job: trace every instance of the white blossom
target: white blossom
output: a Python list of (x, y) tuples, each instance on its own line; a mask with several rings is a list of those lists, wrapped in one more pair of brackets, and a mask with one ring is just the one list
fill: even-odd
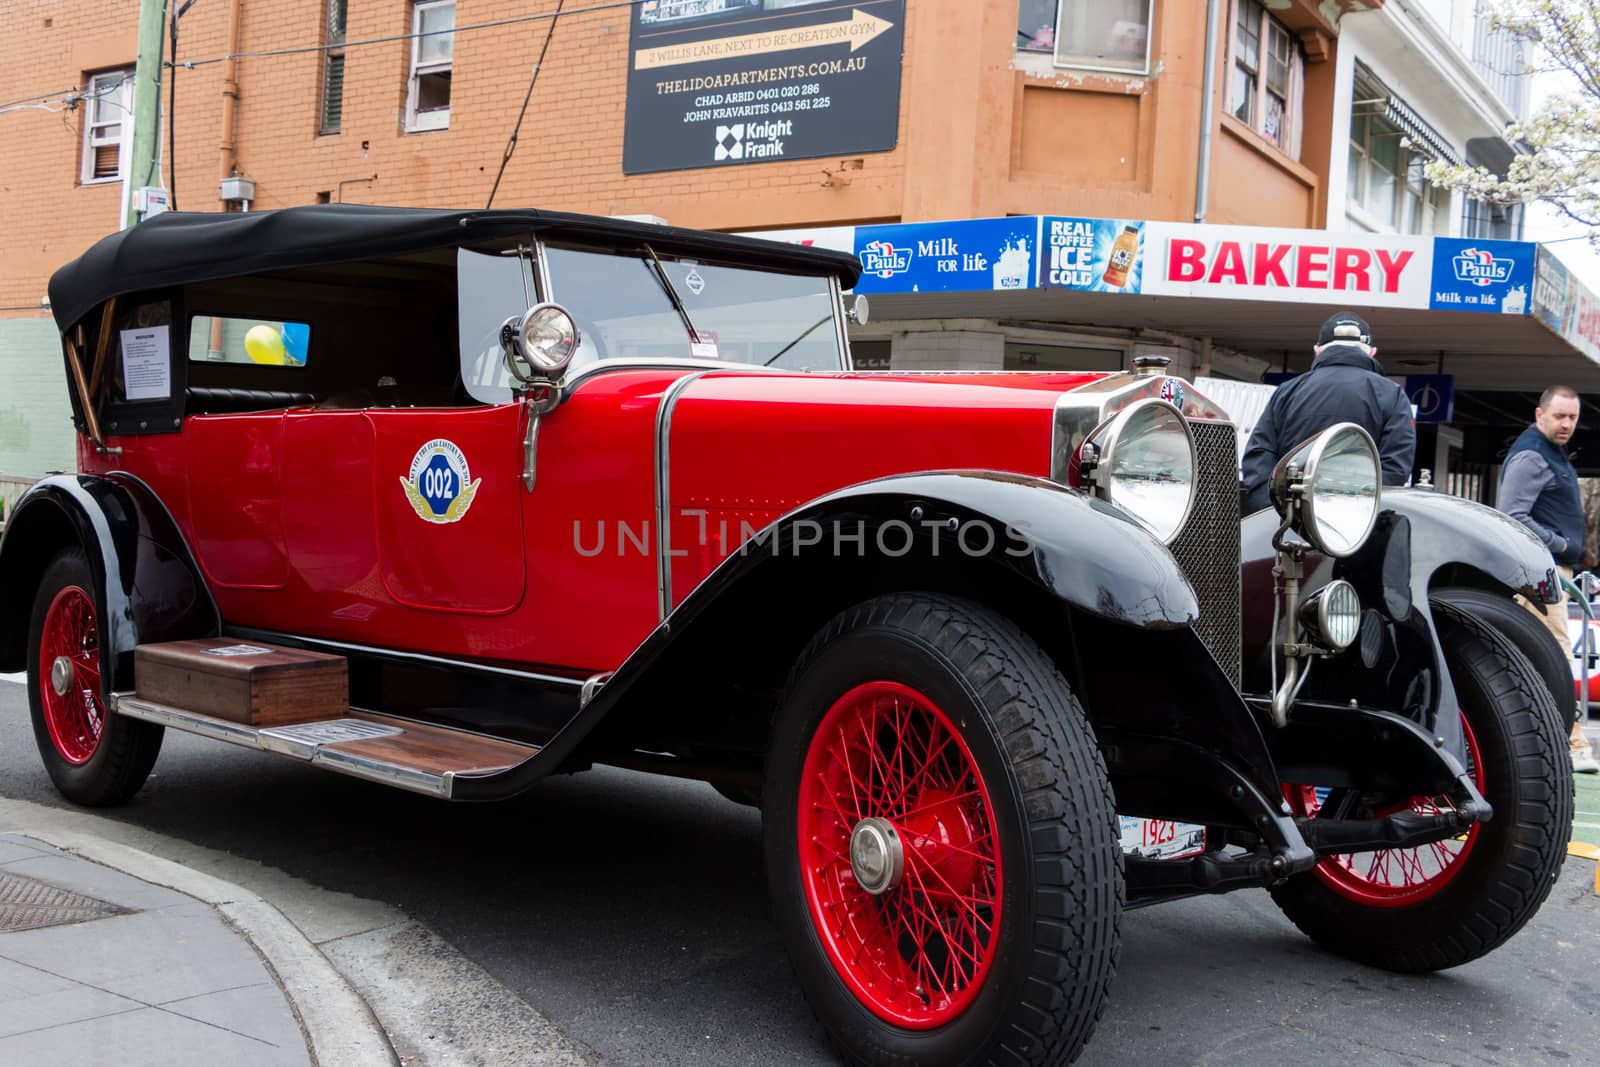
[(1558, 73), (1571, 88), (1548, 97), (1528, 119), (1508, 125), (1502, 136), (1519, 150), (1501, 177), (1480, 166), (1457, 166), (1437, 160), (1426, 167), (1428, 180), (1480, 200), (1507, 205), (1543, 200), (1574, 221), (1591, 228), (1590, 240), (1600, 244), (1600, 239), (1600, 133), (1600, 0), (1496, 0), (1483, 6), (1480, 16), (1491, 26), (1528, 40), (1542, 60), (1514, 73)]

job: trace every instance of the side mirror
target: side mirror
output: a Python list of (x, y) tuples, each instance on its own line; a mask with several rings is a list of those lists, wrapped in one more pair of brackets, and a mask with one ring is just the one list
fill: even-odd
[(868, 323), (870, 310), (867, 298), (863, 295), (856, 295), (846, 314), (850, 322), (856, 325), (864, 326)]
[(506, 368), (515, 380), (526, 386), (551, 386), (559, 383), (578, 350), (581, 337), (572, 316), (562, 306), (551, 303), (543, 303), (534, 306), (520, 316), (509, 319), (501, 326), (500, 339)]

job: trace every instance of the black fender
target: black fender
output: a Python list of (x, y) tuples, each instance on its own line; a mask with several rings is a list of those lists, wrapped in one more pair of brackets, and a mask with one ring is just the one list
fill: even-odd
[(58, 475), (39, 481), (20, 497), (0, 541), (0, 671), (24, 670), (31, 611), (40, 577), (46, 564), (64, 548), (78, 547), (85, 553), (96, 587), (101, 648), (108, 651), (112, 668), (108, 683), (113, 690), (133, 688), (133, 649), (139, 644), (220, 634), (221, 616), (186, 542), (166, 508), (146, 485), (131, 475), (117, 473), (106, 476)]
[[(884, 592), (908, 588), (957, 593), (999, 608), (1034, 636), (1081, 689), (1112, 766), (1113, 781), (1126, 778), (1130, 812), (1262, 828), (1298, 858), (1303, 847), (1277, 810), (1277, 780), (1259, 725), (1191, 626), (1200, 607), (1171, 553), (1121, 511), (1042, 478), (984, 472), (951, 472), (900, 476), (856, 485), (821, 498), (775, 522), (730, 556), (687, 596), (532, 761), (498, 774), (453, 776), (452, 799), (494, 799), (518, 793), (562, 761), (636, 750), (675, 754), (703, 766), (722, 764), (737, 749), (758, 768), (769, 716), (793, 659), (813, 633), (839, 610)], [(905, 530), (914, 531), (913, 549), (900, 556), (880, 549), (901, 547)], [(1186, 757), (1179, 766), (1169, 756), (1180, 748)], [(977, 529), (987, 523), (994, 542)]]
[[(1337, 577), (1353, 583), (1366, 610), (1377, 615), (1379, 639), (1364, 659), (1358, 647), (1316, 664), (1302, 692), (1302, 699), (1377, 708), (1403, 715), (1445, 742), (1444, 747), (1458, 758), (1464, 758), (1453, 686), (1446, 670), (1429, 600), (1433, 588), (1469, 585), (1546, 604), (1556, 593), (1558, 578), (1548, 551), (1528, 530), (1505, 514), (1464, 499), (1429, 490), (1385, 488), (1378, 521), (1368, 542), (1355, 554), (1341, 561), (1308, 553), (1304, 591), (1309, 594)], [(1273, 590), (1271, 539), (1280, 519), (1270, 508), (1245, 518), (1241, 529), (1245, 692), (1265, 694), (1269, 691)]]

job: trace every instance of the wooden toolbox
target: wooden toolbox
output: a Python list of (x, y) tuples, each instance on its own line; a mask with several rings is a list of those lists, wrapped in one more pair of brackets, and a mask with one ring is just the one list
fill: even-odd
[(343, 657), (221, 638), (212, 638), (137, 646), (135, 653), (135, 680), (137, 695), (145, 700), (240, 723), (269, 726), (342, 717), (349, 713), (348, 667)]

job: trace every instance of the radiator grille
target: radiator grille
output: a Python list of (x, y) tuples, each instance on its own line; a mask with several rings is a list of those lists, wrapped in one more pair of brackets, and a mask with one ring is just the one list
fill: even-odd
[(1196, 445), (1198, 473), (1195, 503), (1186, 526), (1169, 547), (1197, 595), (1201, 613), (1195, 630), (1237, 687), (1241, 680), (1241, 629), (1239, 480), (1235, 429), (1230, 423), (1194, 421), (1191, 425)]

